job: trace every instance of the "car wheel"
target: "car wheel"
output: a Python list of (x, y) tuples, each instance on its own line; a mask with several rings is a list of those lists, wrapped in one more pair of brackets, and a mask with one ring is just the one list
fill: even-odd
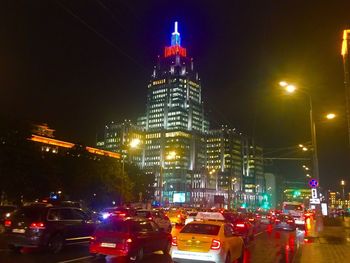
[(64, 239), (62, 235), (60, 234), (54, 234), (49, 240), (47, 246), (48, 250), (52, 253), (55, 254), (59, 253), (62, 249), (64, 245)]
[(23, 247), (16, 246), (12, 244), (9, 244), (8, 247), (9, 248), (11, 252), (16, 253), (20, 253), (22, 248)]
[(244, 247), (243, 245), (241, 255), (237, 260), (236, 262), (239, 263), (243, 263), (244, 261)]
[(168, 254), (169, 254), (171, 248), (171, 244), (168, 240), (167, 242), (164, 249), (162, 250), (163, 254), (167, 255)]
[(232, 263), (230, 254), (229, 252), (226, 256), (225, 263)]
[(129, 262), (139, 262), (143, 259), (144, 255), (144, 253), (143, 248), (140, 248), (140, 249), (136, 251), (136, 253), (129, 257)]

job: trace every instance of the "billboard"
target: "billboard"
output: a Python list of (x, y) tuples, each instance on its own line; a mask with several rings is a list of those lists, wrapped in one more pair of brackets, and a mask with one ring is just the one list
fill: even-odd
[(179, 193), (174, 193), (173, 196), (173, 202), (176, 203), (185, 203), (185, 192), (177, 192)]

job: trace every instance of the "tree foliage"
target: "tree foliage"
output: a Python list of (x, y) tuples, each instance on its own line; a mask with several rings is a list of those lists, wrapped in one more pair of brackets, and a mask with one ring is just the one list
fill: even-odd
[(50, 192), (62, 191), (65, 197), (72, 200), (83, 200), (89, 205), (95, 207), (100, 207), (111, 205), (113, 200), (117, 204), (138, 201), (140, 196), (139, 193), (142, 193), (142, 199), (146, 199), (150, 197), (150, 187), (153, 182), (153, 177), (142, 172), (138, 167), (126, 164), (124, 173), (123, 174), (122, 163), (118, 159), (102, 156), (95, 155), (87, 152), (83, 146), (77, 146), (71, 149), (59, 149), (58, 153), (46, 152), (41, 149), (42, 145), (28, 140), (30, 134), (27, 127), (22, 127), (7, 129), (1, 126), (0, 137), (0, 192), (5, 193), (8, 200), (16, 202), (22, 198), (29, 201), (48, 196)]

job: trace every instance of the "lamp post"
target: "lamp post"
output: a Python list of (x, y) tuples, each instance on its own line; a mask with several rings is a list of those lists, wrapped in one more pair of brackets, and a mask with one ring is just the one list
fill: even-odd
[[(159, 182), (159, 201), (161, 205), (163, 201), (164, 182), (163, 184), (163, 181), (164, 171), (163, 164), (163, 160), (160, 160), (160, 165)], [(165, 159), (168, 160), (174, 160), (176, 157), (177, 153), (175, 151), (171, 151), (166, 155)]]
[[(123, 145), (125, 146), (123, 148), (128, 151), (134, 149), (138, 148), (141, 143), (141, 140), (138, 138), (134, 138), (133, 140), (132, 138), (128, 146)], [(122, 151), (121, 153), (122, 159), (122, 189), (126, 188), (125, 187), (125, 156)], [(124, 192), (121, 197), (121, 205), (123, 202), (123, 198)], [(124, 191), (123, 189), (122, 192)]]
[[(302, 93), (304, 94), (308, 97), (309, 109), (310, 126), (311, 138), (311, 144), (313, 149), (312, 153), (313, 165), (313, 171), (315, 179), (319, 182), (319, 172), (318, 159), (317, 146), (316, 133), (316, 129), (313, 114), (313, 106), (312, 99), (311, 95), (307, 92), (303, 90)], [(283, 88), (284, 88), (286, 92), (290, 94), (294, 93), (297, 89), (296, 86), (290, 84), (285, 81), (282, 81), (278, 84)], [(302, 148), (305, 152), (307, 149), (305, 146), (305, 150)]]
[(342, 188), (342, 195), (343, 205), (342, 205), (344, 209), (345, 205), (345, 180), (341, 180), (340, 183), (340, 184)]

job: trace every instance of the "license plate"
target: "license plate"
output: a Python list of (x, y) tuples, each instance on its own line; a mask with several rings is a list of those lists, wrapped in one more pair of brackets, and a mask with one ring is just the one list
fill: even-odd
[(21, 234), (25, 233), (25, 229), (12, 229), (12, 232), (15, 233), (21, 233)]
[(114, 248), (116, 247), (116, 244), (114, 243), (101, 243), (101, 247)]

